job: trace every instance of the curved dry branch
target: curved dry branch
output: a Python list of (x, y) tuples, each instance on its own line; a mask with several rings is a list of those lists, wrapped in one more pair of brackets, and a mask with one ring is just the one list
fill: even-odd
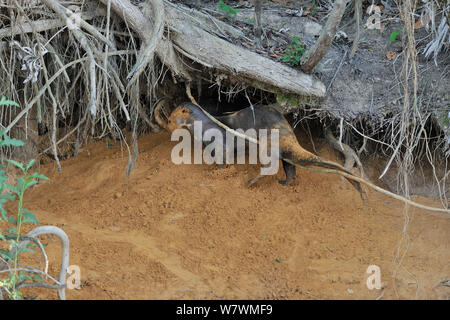
[[(67, 269), (69, 265), (69, 239), (66, 233), (61, 229), (55, 226), (39, 226), (34, 229), (27, 234), (26, 237), (33, 237), (35, 238), (41, 235), (52, 234), (58, 237), (61, 241), (61, 247), (62, 249), (60, 270), (58, 278), (58, 285), (64, 285), (63, 287), (58, 287), (58, 296), (61, 300), (65, 300), (65, 284), (66, 279)], [(26, 246), (31, 240), (25, 240), (19, 244), (19, 249)]]

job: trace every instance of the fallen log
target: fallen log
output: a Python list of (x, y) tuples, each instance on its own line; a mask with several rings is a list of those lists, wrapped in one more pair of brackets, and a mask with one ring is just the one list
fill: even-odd
[[(161, 0), (148, 1), (153, 5), (144, 4), (139, 7), (135, 6), (128, 0), (110, 0), (111, 8), (138, 36), (143, 41), (141, 52), (144, 56), (140, 58), (136, 66), (142, 71), (142, 63), (151, 61), (151, 53), (143, 51), (150, 44), (150, 52), (154, 49), (159, 58), (172, 72), (174, 76), (188, 82), (193, 81), (193, 76), (187, 69), (185, 64), (177, 53), (219, 73), (228, 75), (231, 81), (244, 83), (271, 92), (284, 92), (298, 95), (324, 97), (326, 93), (325, 85), (315, 77), (277, 62), (223, 39), (224, 38), (236, 38), (245, 39), (245, 35), (239, 30), (215, 18), (180, 4), (175, 5), (163, 0), (163, 10), (160, 5)], [(60, 28), (65, 22), (53, 19), (45, 22), (34, 22), (34, 27), (26, 23), (20, 28), (0, 30), (0, 38), (20, 31), (27, 33), (32, 32), (33, 28), (37, 32), (54, 28)], [(165, 11), (164, 22), (169, 31), (161, 38), (161, 31), (155, 31), (152, 10), (156, 11), (157, 19), (160, 11)], [(82, 13), (82, 19), (91, 19), (97, 16), (106, 14), (106, 10), (97, 10), (93, 13)], [(108, 6), (108, 0), (96, 0), (104, 5)], [(57, 5), (53, 0), (47, 0), (47, 5), (52, 4)], [(157, 20), (156, 25), (162, 24)], [(131, 75), (135, 75), (136, 69)]]
[[(165, 22), (168, 27), (169, 31), (157, 45), (156, 52), (163, 63), (178, 76), (182, 77), (188, 81), (192, 81), (192, 76), (186, 69), (173, 52), (173, 43), (179, 53), (192, 60), (216, 71), (230, 75), (232, 80), (243, 82), (258, 88), (273, 92), (281, 91), (301, 95), (324, 97), (326, 93), (325, 85), (315, 77), (289, 67), (284, 64), (273, 61), (249, 50), (233, 44), (219, 37), (217, 32), (230, 32), (230, 28), (220, 29), (220, 25), (215, 26), (218, 30), (214, 30), (209, 17), (192, 9), (188, 9), (181, 4), (174, 5), (164, 1)], [(126, 0), (111, 0), (111, 8), (127, 22), (132, 30), (136, 32), (145, 43), (149, 42), (152, 32), (152, 18)], [(186, 18), (192, 11), (191, 16), (198, 23), (192, 23), (191, 19)], [(108, 0), (98, 0), (106, 5)]]

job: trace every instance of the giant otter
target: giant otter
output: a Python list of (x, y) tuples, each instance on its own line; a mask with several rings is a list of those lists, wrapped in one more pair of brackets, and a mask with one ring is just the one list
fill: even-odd
[[(279, 157), (281, 158), (286, 176), (285, 180), (280, 181), (281, 184), (288, 185), (295, 178), (296, 170), (295, 166), (282, 159), (288, 159), (293, 162), (302, 165), (312, 165), (340, 171), (353, 175), (352, 173), (339, 164), (320, 157), (304, 149), (297, 140), (292, 128), (282, 114), (274, 108), (267, 106), (255, 107), (254, 111), (249, 107), (228, 115), (214, 117), (231, 129), (242, 129), (246, 131), (251, 128), (258, 129), (277, 129), (279, 130)], [(194, 121), (202, 121), (203, 132), (211, 128), (221, 131), (225, 137), (225, 130), (220, 127), (205, 114), (201, 108), (194, 104), (186, 102), (174, 109), (169, 118), (167, 128), (172, 131), (178, 128), (188, 128), (192, 133)], [(359, 182), (350, 179), (346, 179), (362, 194), (362, 190)], [(260, 175), (249, 180), (249, 185), (264, 177)], [(223, 146), (227, 147), (224, 141)]]

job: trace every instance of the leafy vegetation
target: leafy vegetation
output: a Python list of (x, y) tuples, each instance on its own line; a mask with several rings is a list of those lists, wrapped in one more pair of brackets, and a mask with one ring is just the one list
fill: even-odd
[[(6, 229), (0, 232), (0, 239), (1, 243), (9, 242), (5, 249), (0, 249), (0, 271), (3, 271), (1, 266), (9, 266), (9, 273), (0, 273), (0, 275), (7, 274), (7, 277), (0, 277), (0, 295), (3, 291), (7, 293), (10, 299), (21, 299), (22, 295), (16, 286), (25, 280), (38, 281), (44, 280), (36, 273), (27, 268), (21, 267), (19, 263), (19, 257), (21, 253), (28, 252), (35, 252), (32, 248), (35, 244), (34, 243), (24, 246), (18, 246), (22, 240), (21, 230), (24, 223), (39, 224), (34, 214), (23, 206), (23, 202), (25, 191), (34, 185), (38, 183), (40, 179), (48, 180), (47, 176), (37, 173), (29, 174), (30, 169), (34, 166), (35, 161), (34, 159), (25, 164), (12, 160), (8, 160), (9, 163), (21, 170), (22, 175), (15, 184), (6, 184), (7, 178), (3, 163), (0, 165), (0, 222), (7, 224)], [(8, 137), (4, 129), (0, 131), (0, 147), (6, 147), (10, 146), (19, 147), (25, 145), (22, 141)], [(17, 202), (17, 215), (9, 215), (4, 206), (7, 201), (12, 201)], [(17, 105), (17, 103), (7, 100), (3, 96), (0, 101), (0, 106), (11, 105)]]
[(304, 45), (297, 36), (293, 37), (294, 42), (295, 43), (291, 44), (282, 59), (283, 62), (287, 62), (291, 64), (293, 66), (299, 65), (301, 57), (307, 51), (304, 47)]
[(239, 11), (240, 11), (239, 9), (235, 9), (230, 6), (226, 4), (221, 0), (220, 2), (219, 0), (219, 9), (225, 13), (231, 18), (234, 18)]
[(393, 43), (397, 42), (396, 37), (397, 39), (397, 36), (401, 33), (405, 31), (403, 30), (399, 30), (401, 31), (395, 31), (390, 34), (390, 42)]

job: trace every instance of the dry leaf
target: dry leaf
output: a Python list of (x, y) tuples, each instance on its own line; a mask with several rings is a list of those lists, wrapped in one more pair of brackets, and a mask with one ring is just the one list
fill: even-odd
[(431, 20), (429, 15), (427, 14), (422, 17), (418, 19), (418, 20), (414, 25), (414, 29), (419, 29), (427, 25)]
[(386, 53), (386, 57), (388, 60), (392, 60), (396, 58), (400, 53), (398, 52), (389, 51)]

